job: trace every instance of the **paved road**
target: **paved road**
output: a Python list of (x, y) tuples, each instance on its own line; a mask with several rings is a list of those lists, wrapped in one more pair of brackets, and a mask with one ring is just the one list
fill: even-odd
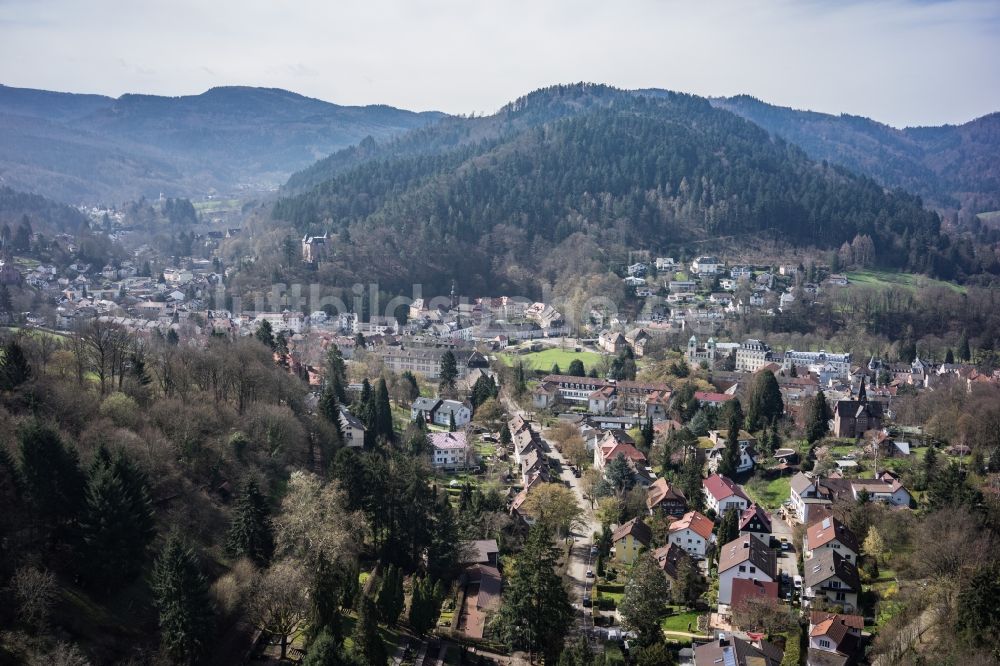
[[(594, 580), (585, 575), (596, 567), (596, 560), (590, 555), (593, 544), (593, 533), (601, 531), (601, 526), (589, 501), (585, 500), (579, 483), (580, 479), (575, 478), (567, 462), (559, 451), (541, 435), (549, 450), (547, 454), (559, 461), (561, 466), (560, 480), (567, 482), (576, 495), (583, 514), (582, 524), (573, 533), (574, 541), (566, 574), (571, 580), (571, 592), (575, 603), (582, 607), (583, 596), (589, 592)], [(503, 391), (500, 397), (509, 415), (519, 414), (527, 419), (527, 415)], [(581, 623), (586, 631), (593, 628), (591, 615), (588, 608), (583, 610)], [(541, 434), (543, 429), (539, 423), (532, 421), (532, 427)]]

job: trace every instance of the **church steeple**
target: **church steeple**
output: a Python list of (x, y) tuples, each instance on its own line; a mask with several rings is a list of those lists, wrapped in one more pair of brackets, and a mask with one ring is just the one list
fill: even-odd
[(865, 383), (865, 379), (866, 378), (862, 377), (858, 397), (858, 402), (863, 404), (867, 404), (867, 395)]

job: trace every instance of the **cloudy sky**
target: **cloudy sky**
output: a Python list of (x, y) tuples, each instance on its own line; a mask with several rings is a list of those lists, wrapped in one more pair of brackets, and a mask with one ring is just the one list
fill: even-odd
[(706, 95), (752, 94), (769, 102), (801, 108), (866, 115), (897, 126), (962, 122), (1000, 109), (1000, 0), (686, 0), (84, 0), (0, 0), (0, 82), (8, 85), (118, 95), (128, 91), (172, 95), (197, 93), (213, 86), (237, 84), (280, 87), (341, 104), (385, 103), (417, 110), (436, 109), (455, 113), (488, 112), (541, 85), (580, 81), (602, 82), (628, 88), (658, 87)]

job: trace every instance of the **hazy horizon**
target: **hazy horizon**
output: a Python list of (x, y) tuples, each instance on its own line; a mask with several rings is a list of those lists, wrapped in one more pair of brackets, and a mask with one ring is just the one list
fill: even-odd
[(863, 115), (894, 126), (960, 124), (1000, 109), (1000, 4), (991, 0), (884, 0), (830, 4), (819, 0), (759, 1), (708, 7), (643, 0), (612, 6), (588, 0), (467, 5), (444, 1), (319, 3), (310, 0), (292, 5), (265, 0), (221, 1), (205, 6), (191, 0), (145, 2), (138, 6), (119, 0), (101, 0), (84, 6), (65, 0), (0, 0), (0, 81), (9, 86), (114, 96), (133, 93), (173, 96), (198, 94), (218, 85), (279, 88), (342, 105), (384, 104), (417, 111), (434, 110), (449, 113), (491, 113), (512, 99), (548, 85), (590, 81), (625, 88), (662, 88), (712, 97), (748, 94), (772, 104), (829, 113)]

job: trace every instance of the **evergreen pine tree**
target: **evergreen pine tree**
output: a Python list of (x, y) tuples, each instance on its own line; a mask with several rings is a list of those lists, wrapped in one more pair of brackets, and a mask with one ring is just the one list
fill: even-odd
[(653, 445), (655, 436), (655, 432), (653, 424), (652, 416), (648, 415), (641, 430), (642, 437), (646, 447), (650, 449)]
[(499, 638), (511, 649), (525, 650), (531, 653), (543, 652), (546, 663), (557, 663), (564, 638), (572, 622), (572, 608), (564, 583), (556, 572), (556, 566), (559, 556), (558, 549), (554, 548), (549, 531), (539, 523), (530, 529), (526, 543), (520, 554), (503, 594), (503, 602), (495, 622)]
[(830, 409), (827, 403), (823, 390), (820, 388), (807, 407), (805, 425), (805, 432), (808, 443), (812, 444), (826, 436), (829, 429)]
[(175, 662), (185, 664), (193, 663), (206, 653), (211, 638), (214, 633), (214, 621), (207, 581), (201, 573), (194, 553), (183, 543), (178, 535), (171, 534), (153, 568), (151, 586), (158, 611), (162, 645), (165, 653)]
[(555, 375), (561, 375), (562, 373), (560, 367), (556, 362), (552, 367), (550, 373), (550, 374)]
[(318, 406), (319, 413), (324, 417), (334, 430), (335, 444), (339, 444), (343, 442), (343, 436), (340, 417), (340, 401), (335, 387), (332, 381), (328, 378), (320, 395)]
[(570, 364), (566, 373), (571, 376), (582, 377), (586, 376), (585, 368), (583, 362), (579, 359), (574, 359)]
[(31, 513), (36, 521), (54, 537), (58, 539), (67, 535), (67, 530), (74, 525), (84, 503), (86, 484), (86, 478), (79, 465), (79, 460), (75, 450), (64, 445), (58, 434), (51, 427), (32, 422), (19, 432), (20, 448), (20, 475)]
[(957, 353), (959, 359), (963, 362), (969, 362), (971, 359), (971, 352), (967, 332), (963, 330), (959, 341)]
[(374, 409), (373, 421), (376, 438), (380, 439), (392, 443), (395, 439), (390, 401), (385, 378), (380, 378), (375, 391), (374, 396), (373, 411)]
[(739, 517), (736, 509), (730, 509), (725, 512), (722, 518), (717, 529), (717, 542), (720, 550), (726, 544), (738, 538), (739, 534)]
[(314, 568), (312, 583), (309, 596), (311, 607), (310, 625), (313, 632), (326, 632), (337, 639), (341, 638), (342, 626), (342, 618), (341, 609), (343, 602), (344, 579), (347, 574), (330, 563), (321, 552)]
[(947, 348), (945, 359), (944, 363), (949, 365), (954, 364), (955, 360), (954, 354), (951, 348)]
[(773, 373), (765, 370), (755, 374), (750, 389), (745, 424), (748, 431), (754, 432), (767, 425), (773, 425), (782, 415), (784, 411), (784, 406), (779, 386)]
[(338, 640), (331, 632), (323, 629), (316, 637), (310, 645), (302, 664), (304, 666), (348, 666), (350, 662), (344, 654)]
[(341, 351), (336, 345), (332, 345), (327, 355), (326, 382), (331, 383), (336, 396), (339, 402), (343, 404), (347, 402), (346, 395), (346, 366)]
[(255, 481), (248, 479), (244, 484), (235, 504), (232, 520), (227, 536), (226, 551), (233, 558), (247, 557), (259, 567), (265, 567), (270, 560), (274, 547), (273, 533), (266, 499), (259, 489)]
[(378, 632), (376, 604), (366, 595), (360, 602), (360, 606), (353, 636), (353, 655), (358, 664), (362, 666), (385, 666), (388, 657), (386, 651), (385, 646)]
[(20, 344), (15, 340), (11, 339), (4, 346), (2, 364), (0, 364), (0, 390), (13, 390), (30, 379), (32, 370)]
[(455, 383), (458, 377), (457, 361), (453, 352), (449, 350), (442, 355), (440, 363), (440, 384), (439, 388), (440, 392), (453, 391), (455, 388)]
[(448, 428), (449, 432), (455, 432), (457, 429), (457, 425), (455, 419), (454, 413), (452, 410), (449, 414), (449, 423)]
[(512, 442), (512, 436), (508, 425), (505, 422), (501, 427), (499, 440), (501, 445), (505, 447), (510, 446)]
[(733, 406), (728, 408), (729, 414), (725, 447), (718, 464), (717, 471), (720, 475), (732, 478), (736, 475), (741, 458), (739, 442), (740, 428), (743, 422), (742, 414), (737, 399), (728, 403)]
[(259, 341), (273, 351), (276, 347), (276, 343), (273, 332), (273, 328), (269, 320), (263, 319), (258, 326), (255, 335), (258, 341)]
[(82, 560), (85, 565), (84, 577), (104, 589), (114, 588), (128, 582), (138, 574), (145, 558), (145, 551), (153, 536), (153, 515), (146, 488), (139, 474), (135, 473), (122, 453), (114, 463), (107, 454), (99, 452), (91, 471), (86, 493), (86, 503), (80, 527), (82, 539)]

